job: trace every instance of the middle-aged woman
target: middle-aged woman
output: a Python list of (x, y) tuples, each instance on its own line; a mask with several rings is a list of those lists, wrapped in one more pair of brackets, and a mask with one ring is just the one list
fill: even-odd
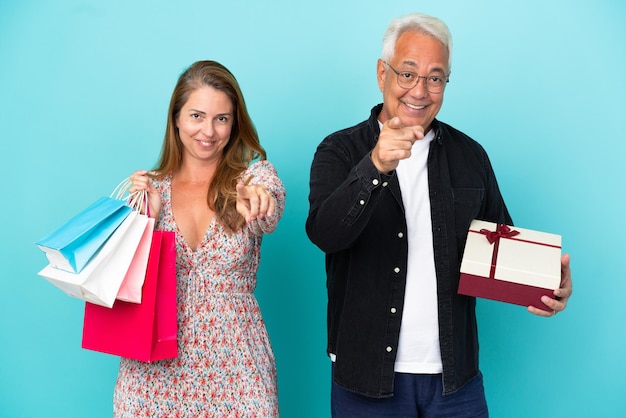
[(122, 358), (114, 394), (115, 417), (188, 417), (217, 416), (278, 417), (277, 382), (275, 360), (258, 304), (254, 295), (262, 235), (274, 231), (284, 209), (285, 189), (272, 164), (268, 162), (248, 112), (238, 83), (228, 69), (213, 60), (193, 63), (179, 78), (171, 98), (165, 135), (159, 163), (153, 171), (137, 171), (131, 175), (132, 191), (147, 190), (150, 213), (156, 220), (155, 229), (176, 231), (177, 270), (178, 334), (179, 354), (177, 358), (148, 363)]

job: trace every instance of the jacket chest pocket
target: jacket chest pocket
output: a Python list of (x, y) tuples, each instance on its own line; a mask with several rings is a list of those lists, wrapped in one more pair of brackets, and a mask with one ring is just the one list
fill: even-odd
[(485, 190), (481, 188), (453, 188), (452, 191), (456, 226), (457, 226), (456, 230), (465, 236), (472, 220), (479, 217), (483, 203), (485, 194)]

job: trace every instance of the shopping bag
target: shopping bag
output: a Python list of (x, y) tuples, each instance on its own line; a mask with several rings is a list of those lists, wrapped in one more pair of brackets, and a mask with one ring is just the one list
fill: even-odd
[(81, 271), (128, 215), (132, 209), (126, 205), (126, 201), (109, 197), (102, 197), (83, 210), (46, 236), (35, 243), (45, 254), (50, 264), (56, 268), (76, 273)]
[(178, 357), (177, 331), (178, 333), (176, 294), (176, 260), (175, 233), (171, 231), (163, 231), (155, 230), (153, 235), (143, 289), (142, 304), (137, 304), (117, 300), (111, 309), (87, 302), (85, 308), (82, 344), (82, 348), (147, 362)]
[(140, 214), (136, 211), (131, 211), (122, 223), (105, 243), (95, 256), (80, 273), (73, 273), (56, 268), (49, 264), (42, 270), (38, 274), (71, 296), (110, 308), (113, 304), (142, 237), (148, 225), (148, 216)]
[(144, 282), (150, 250), (155, 222), (153, 218), (148, 218), (146, 227), (143, 235), (119, 290), (116, 299), (133, 303), (141, 303), (142, 297), (142, 287)]

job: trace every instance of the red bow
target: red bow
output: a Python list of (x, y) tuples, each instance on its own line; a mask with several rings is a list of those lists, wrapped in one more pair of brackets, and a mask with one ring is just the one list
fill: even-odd
[(513, 230), (508, 226), (504, 224), (498, 224), (496, 230), (497, 231), (491, 231), (487, 229), (482, 229), (478, 232), (485, 235), (490, 244), (493, 244), (498, 241), (501, 237), (508, 238), (518, 235), (520, 231)]
[(482, 229), (478, 232), (485, 235), (490, 244), (495, 244), (493, 250), (490, 273), (489, 279), (495, 278), (495, 272), (497, 263), (497, 259), (499, 248), (499, 244), (500, 238), (510, 238), (514, 236), (519, 234), (519, 231), (512, 230), (511, 228), (504, 224), (497, 224), (496, 231), (491, 231), (487, 229)]

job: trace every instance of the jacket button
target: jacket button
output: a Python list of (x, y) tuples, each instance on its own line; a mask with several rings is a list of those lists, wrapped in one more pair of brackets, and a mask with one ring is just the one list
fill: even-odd
[(391, 352), (393, 350), (391, 346), (388, 346), (386, 349), (387, 352)]
[(360, 205), (364, 205), (365, 203), (365, 201), (364, 200), (360, 200), (359, 203)]
[(379, 184), (379, 180), (377, 179), (373, 179), (373, 182), (372, 180), (373, 185), (377, 185)]
[(395, 273), (399, 273), (400, 272), (400, 268), (399, 267), (395, 267), (394, 270)]
[(398, 235), (399, 238), (403, 238), (404, 235), (403, 232), (399, 232)]
[(387, 183), (386, 181), (382, 183), (382, 185), (383, 187), (387, 187), (388, 185), (388, 181)]
[(390, 310), (392, 314), (395, 314), (397, 311), (398, 310), (394, 307), (393, 306)]

